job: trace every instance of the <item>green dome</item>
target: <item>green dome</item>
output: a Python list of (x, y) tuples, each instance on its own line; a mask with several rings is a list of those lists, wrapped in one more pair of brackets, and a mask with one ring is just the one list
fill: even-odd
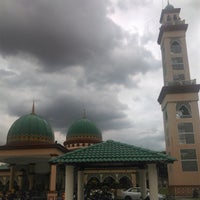
[(165, 10), (173, 10), (174, 8), (174, 6), (170, 4), (168, 4), (165, 8)]
[(7, 137), (7, 145), (15, 145), (34, 144), (50, 144), (54, 143), (54, 134), (51, 127), (49, 123), (40, 117), (33, 113), (27, 115), (25, 115), (16, 120), (12, 125), (9, 130)]
[(89, 120), (84, 118), (74, 122), (70, 127), (67, 134), (68, 137), (81, 136), (87, 136), (85, 135), (90, 136), (101, 137), (101, 133), (100, 131), (93, 122)]
[(81, 143), (81, 142), (91, 144), (95, 143), (102, 142), (102, 134), (101, 132), (93, 122), (87, 119), (84, 118), (74, 122), (69, 128), (67, 134), (66, 140), (64, 144)]

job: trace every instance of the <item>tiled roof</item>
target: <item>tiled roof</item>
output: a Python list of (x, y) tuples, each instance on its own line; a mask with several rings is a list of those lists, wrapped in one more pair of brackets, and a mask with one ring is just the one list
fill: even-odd
[(151, 163), (164, 162), (171, 163), (175, 161), (175, 159), (165, 154), (138, 147), (131, 145), (123, 143), (110, 140), (100, 143), (87, 147), (70, 152), (56, 158), (50, 160), (51, 163), (56, 163), (75, 164), (108, 163), (121, 163), (125, 164), (130, 163)]

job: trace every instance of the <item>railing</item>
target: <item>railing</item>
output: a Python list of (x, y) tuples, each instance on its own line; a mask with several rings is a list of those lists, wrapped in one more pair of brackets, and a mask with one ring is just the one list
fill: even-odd
[(196, 83), (196, 79), (192, 79), (194, 80), (185, 80), (175, 81), (167, 82), (167, 84), (165, 85), (169, 86), (184, 85), (195, 85)]

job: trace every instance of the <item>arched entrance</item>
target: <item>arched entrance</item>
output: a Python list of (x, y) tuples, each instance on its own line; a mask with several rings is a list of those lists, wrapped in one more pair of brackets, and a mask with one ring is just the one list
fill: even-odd
[(125, 176), (124, 176), (120, 178), (119, 183), (119, 188), (127, 189), (133, 186), (132, 182), (129, 177)]

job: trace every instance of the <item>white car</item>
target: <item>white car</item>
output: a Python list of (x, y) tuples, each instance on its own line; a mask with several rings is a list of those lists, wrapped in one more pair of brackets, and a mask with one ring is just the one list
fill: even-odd
[[(141, 200), (141, 191), (140, 187), (134, 187), (132, 188), (127, 189), (129, 190), (122, 191), (122, 199), (127, 200)], [(166, 198), (166, 196), (161, 194), (158, 194), (158, 199), (161, 200), (165, 200)], [(149, 189), (146, 190), (147, 192), (145, 199), (147, 200), (151, 199), (148, 197), (150, 196), (149, 191)]]

